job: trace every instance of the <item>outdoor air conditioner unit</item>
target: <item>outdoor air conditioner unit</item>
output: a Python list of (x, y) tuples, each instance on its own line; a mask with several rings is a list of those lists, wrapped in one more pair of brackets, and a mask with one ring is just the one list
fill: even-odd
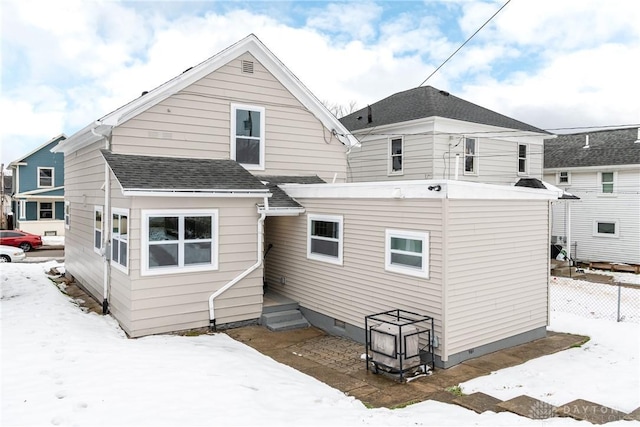
[(378, 365), (382, 365), (395, 370), (402, 371), (421, 365), (419, 337), (420, 330), (415, 325), (408, 325), (402, 326), (389, 323), (381, 323), (370, 328), (370, 338), (371, 358), (374, 363)]

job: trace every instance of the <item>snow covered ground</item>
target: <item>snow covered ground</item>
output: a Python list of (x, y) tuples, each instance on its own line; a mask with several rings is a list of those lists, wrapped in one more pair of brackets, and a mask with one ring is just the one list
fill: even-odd
[[(2, 348), (2, 404), (1, 425), (156, 426), (236, 425), (302, 426), (315, 425), (339, 426), (368, 425), (393, 426), (426, 425), (541, 426), (543, 422), (505, 413), (475, 413), (456, 406), (430, 401), (395, 410), (366, 408), (361, 402), (285, 365), (280, 364), (223, 334), (193, 337), (155, 336), (132, 340), (127, 338), (111, 317), (85, 313), (58, 290), (44, 274), (55, 262), (35, 264), (4, 264), (1, 271), (2, 302), (0, 309)], [(639, 324), (612, 322), (600, 319), (585, 319), (569, 314), (553, 313), (551, 329), (591, 335), (593, 339), (585, 346), (532, 361), (519, 367), (507, 369), (463, 385), (465, 391), (476, 389), (501, 397), (500, 393), (528, 394), (551, 403), (565, 403), (576, 398), (584, 398), (627, 411), (639, 406), (638, 353)], [(591, 425), (566, 418), (544, 420), (544, 425), (557, 426)], [(620, 421), (607, 426), (631, 426), (640, 424)]]

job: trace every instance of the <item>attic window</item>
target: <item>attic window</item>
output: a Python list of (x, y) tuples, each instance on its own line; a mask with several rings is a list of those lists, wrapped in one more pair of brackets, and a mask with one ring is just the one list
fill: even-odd
[(241, 61), (242, 65), (242, 73), (253, 74), (254, 72), (254, 63), (251, 61), (243, 60)]

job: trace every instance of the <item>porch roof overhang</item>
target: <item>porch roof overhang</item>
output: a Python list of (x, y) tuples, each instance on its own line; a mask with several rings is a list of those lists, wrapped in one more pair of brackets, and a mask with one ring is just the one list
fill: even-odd
[(223, 197), (246, 198), (268, 198), (272, 196), (271, 191), (254, 176), (235, 161), (227, 159), (210, 159), (165, 157), (119, 154), (104, 150), (100, 151), (121, 188), (123, 195), (131, 197)]

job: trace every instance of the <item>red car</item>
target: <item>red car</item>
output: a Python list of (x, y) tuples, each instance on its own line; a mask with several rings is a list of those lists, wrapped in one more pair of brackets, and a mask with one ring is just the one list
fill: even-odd
[(38, 235), (29, 233), (19, 230), (2, 230), (0, 233), (0, 245), (5, 245), (19, 247), (25, 252), (27, 252), (31, 250), (42, 246), (42, 238)]

